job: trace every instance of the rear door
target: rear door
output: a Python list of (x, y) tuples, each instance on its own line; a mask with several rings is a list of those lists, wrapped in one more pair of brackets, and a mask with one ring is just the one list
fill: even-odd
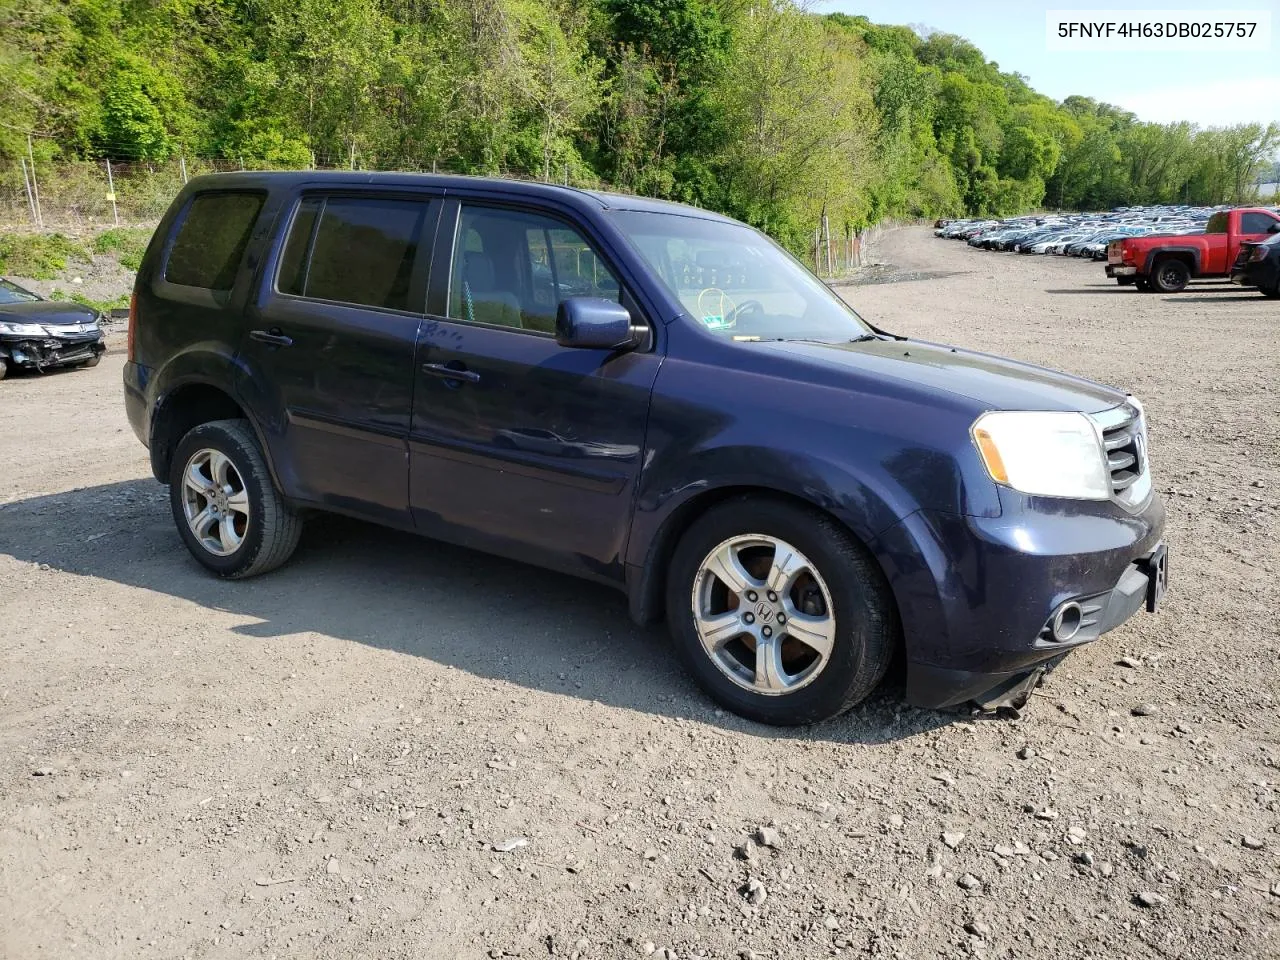
[(241, 396), (263, 427), (279, 479), (287, 495), (299, 500), (401, 526), (409, 526), (407, 443), (414, 385), (414, 350), (424, 305), (430, 245), (440, 202), (426, 195), (335, 191), (304, 193), (297, 197), (262, 278), (256, 304), (250, 306), (241, 353)]
[(427, 319), (419, 337), (413, 423), (410, 436), (412, 509), (420, 531), (567, 571), (603, 578), (619, 577), (643, 450), (650, 395), (662, 357), (649, 345), (633, 352), (562, 348), (553, 335), (559, 301), (574, 295), (622, 299), (638, 322), (645, 321), (587, 226), (551, 210), (476, 201), (449, 201), (442, 216)]

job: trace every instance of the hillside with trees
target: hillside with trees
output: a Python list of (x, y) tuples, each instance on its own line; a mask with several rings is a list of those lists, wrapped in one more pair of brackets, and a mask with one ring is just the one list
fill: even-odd
[(1037, 207), (1088, 208), (1151, 202), (1231, 203), (1247, 199), (1280, 145), (1278, 126), (1253, 124), (1221, 129), (1147, 123), (1113, 106), (1076, 96), (1059, 103), (1032, 90), (1024, 77), (1002, 71), (961, 37), (872, 24), (863, 17), (807, 13), (790, 0), (151, 0), (0, 0), (0, 183), (21, 188), (20, 157), (30, 154), (38, 166), (73, 160), (172, 162), (179, 158), (227, 158), (251, 167), (345, 166), (505, 174), (595, 185), (694, 202), (744, 219), (799, 247), (825, 211), (836, 230), (896, 217), (1013, 213)]

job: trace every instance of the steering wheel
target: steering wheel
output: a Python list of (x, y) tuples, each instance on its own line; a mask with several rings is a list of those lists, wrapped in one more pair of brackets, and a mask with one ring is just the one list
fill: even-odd
[(742, 317), (754, 314), (765, 314), (765, 308), (761, 301), (754, 299), (745, 301), (734, 308), (730, 315), (730, 325), (736, 326), (738, 319)]

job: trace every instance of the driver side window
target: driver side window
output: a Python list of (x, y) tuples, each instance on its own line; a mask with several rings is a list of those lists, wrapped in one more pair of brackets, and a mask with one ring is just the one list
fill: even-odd
[(620, 301), (620, 282), (576, 229), (545, 215), (463, 203), (459, 217), (450, 276), (449, 317), (461, 322), (500, 326), (543, 333), (554, 333), (557, 309), (561, 301), (574, 296), (600, 297)]
[(1277, 221), (1267, 215), (1259, 213), (1246, 213), (1241, 215), (1241, 234), (1266, 234)]

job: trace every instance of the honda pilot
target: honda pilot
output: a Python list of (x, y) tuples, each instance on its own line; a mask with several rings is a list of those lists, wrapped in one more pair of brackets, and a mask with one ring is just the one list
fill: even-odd
[(294, 172), (222, 174), (191, 180), (162, 219), (136, 276), (124, 386), (129, 418), (168, 494), (178, 533), (198, 563), (225, 579), (260, 575), (288, 561), (309, 513), (336, 512), (610, 584), (625, 592), (636, 622), (667, 621), (676, 653), (711, 697), (744, 717), (790, 725), (830, 718), (865, 699), (898, 655), (905, 663), (906, 699), (920, 706), (1020, 707), (1037, 681), (1065, 655), (1162, 600), (1167, 578), (1163, 504), (1152, 488), (1143, 406), (1133, 397), (1097, 383), (1000, 358), (890, 334), (866, 321), (766, 235), (731, 219), (684, 205), (548, 185), (429, 175)]

